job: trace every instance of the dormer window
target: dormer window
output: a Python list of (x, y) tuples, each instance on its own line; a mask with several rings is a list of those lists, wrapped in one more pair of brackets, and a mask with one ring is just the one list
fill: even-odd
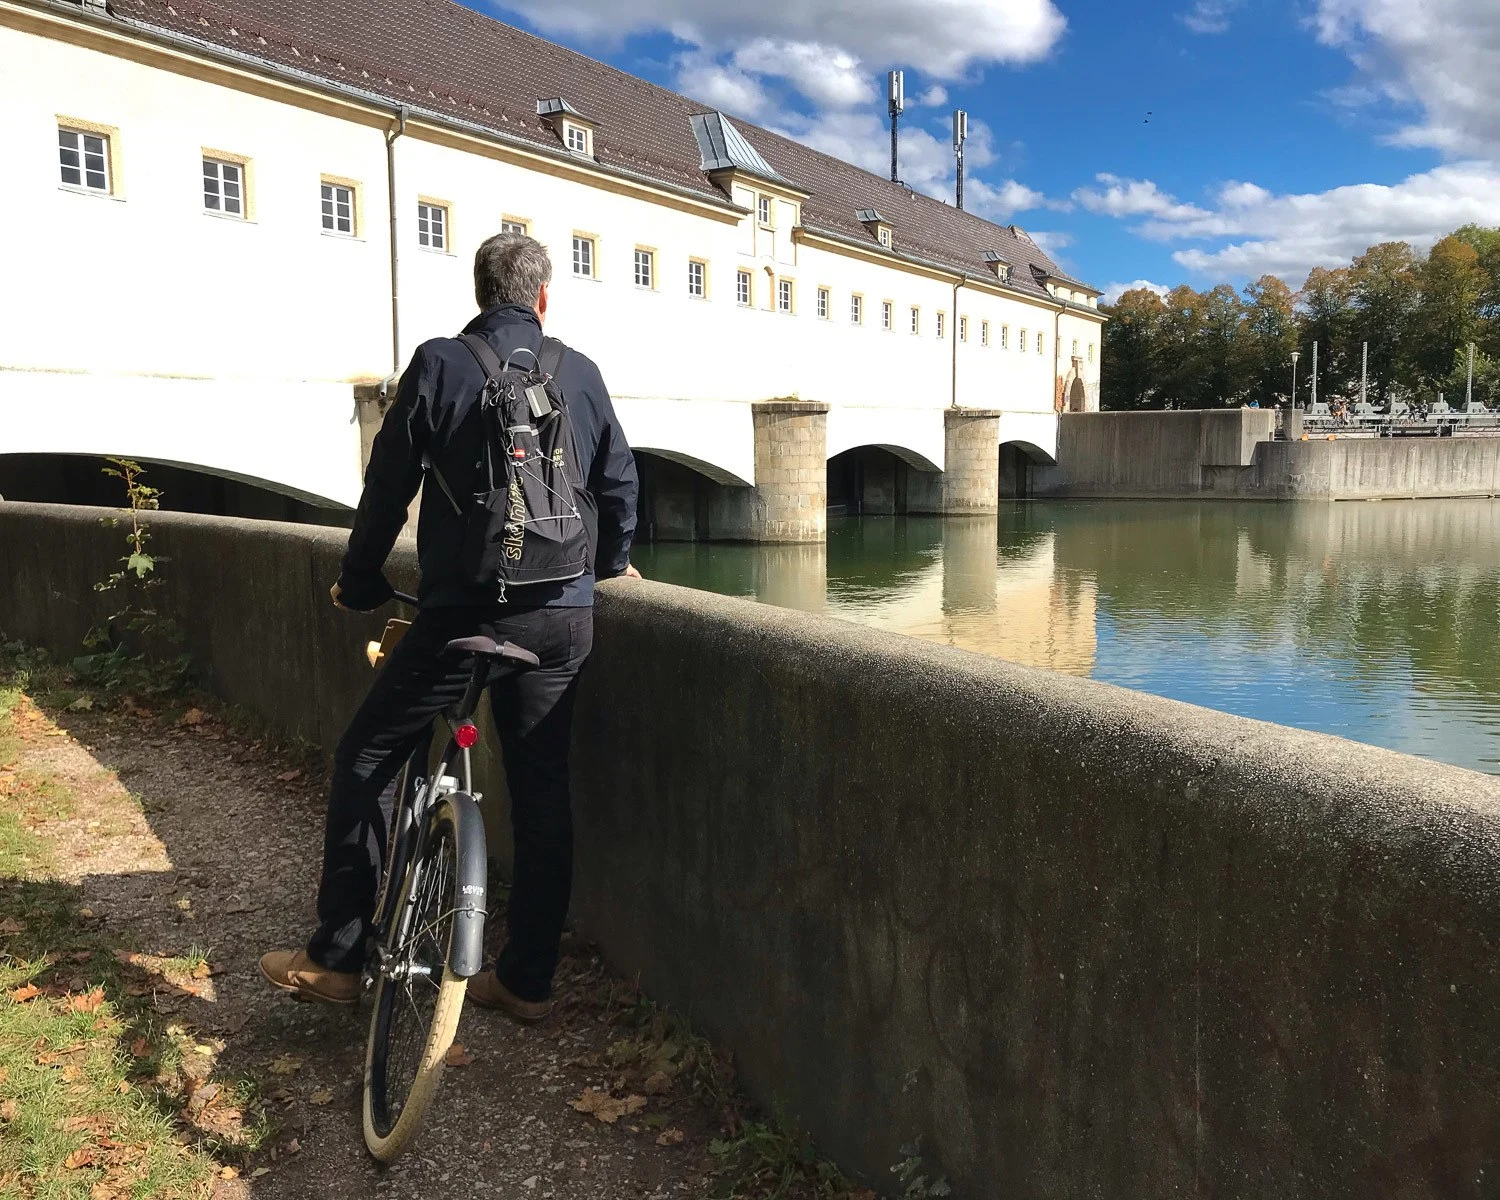
[(1010, 281), (1010, 264), (995, 251), (991, 250), (985, 250), (983, 255), (984, 261), (995, 273), (998, 280), (1003, 283)]
[(594, 122), (580, 113), (561, 97), (537, 101), (537, 113), (542, 122), (552, 129), (569, 152), (581, 157), (594, 158), (593, 140)]
[(893, 232), (891, 224), (876, 210), (872, 209), (857, 210), (856, 217), (875, 238), (883, 248), (890, 249), (893, 244)]

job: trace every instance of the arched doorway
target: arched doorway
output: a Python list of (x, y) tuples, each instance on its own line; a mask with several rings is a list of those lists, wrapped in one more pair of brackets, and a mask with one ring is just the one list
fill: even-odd
[(1087, 412), (1087, 402), (1086, 389), (1081, 377), (1075, 376), (1069, 392), (1068, 412)]

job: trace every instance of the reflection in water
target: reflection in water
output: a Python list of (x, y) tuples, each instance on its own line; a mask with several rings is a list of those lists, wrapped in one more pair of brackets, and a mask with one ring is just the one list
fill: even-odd
[(1323, 731), (1500, 774), (1500, 501), (1468, 500), (1330, 504), (1038, 503), (1015, 505), (996, 518), (868, 518), (831, 521), (827, 548), (660, 544), (638, 548), (637, 563), (652, 577), (832, 615), (1028, 664), (1084, 675), (1244, 715)]

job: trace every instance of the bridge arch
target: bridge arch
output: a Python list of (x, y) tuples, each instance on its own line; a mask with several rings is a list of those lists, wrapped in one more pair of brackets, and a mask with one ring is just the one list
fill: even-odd
[(827, 461), (827, 500), (829, 515), (892, 515), (936, 511), (941, 507), (942, 470), (927, 456), (902, 445), (877, 443), (850, 447), (830, 456)]
[(1028, 498), (1031, 494), (1031, 477), (1034, 469), (1053, 465), (1056, 459), (1046, 450), (1032, 442), (1022, 439), (1012, 439), (1000, 443), (998, 464), (999, 478), (998, 494), (1001, 500)]
[(680, 451), (644, 446), (633, 446), (639, 484), (636, 540), (642, 543), (660, 541), (700, 541), (748, 537), (754, 494), (752, 483), (725, 468)]

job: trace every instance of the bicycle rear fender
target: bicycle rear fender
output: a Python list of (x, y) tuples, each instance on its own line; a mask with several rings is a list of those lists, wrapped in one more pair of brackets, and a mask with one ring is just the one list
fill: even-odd
[(483, 961), (483, 942), (487, 896), (487, 855), (484, 825), (478, 804), (468, 794), (456, 793), (445, 798), (441, 805), (451, 813), (456, 838), (457, 904), (449, 953), (449, 968), (455, 976), (468, 978), (480, 973)]

